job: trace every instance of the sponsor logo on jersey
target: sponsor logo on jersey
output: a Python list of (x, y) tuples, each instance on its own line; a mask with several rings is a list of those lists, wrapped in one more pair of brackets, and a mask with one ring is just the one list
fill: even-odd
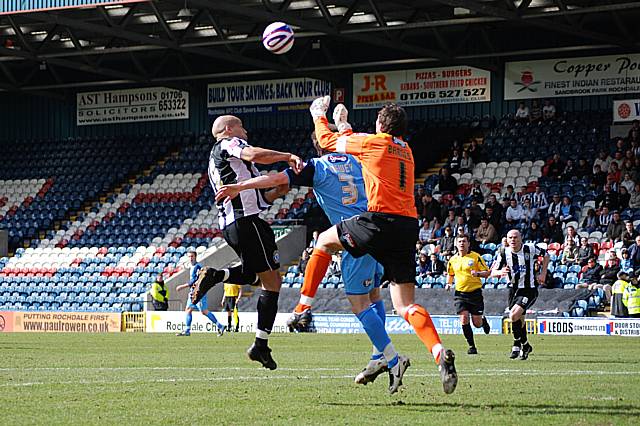
[(369, 287), (372, 283), (372, 279), (367, 279), (363, 281), (363, 286), (365, 287)]
[(343, 233), (342, 236), (346, 243), (351, 247), (355, 248), (356, 246), (355, 242), (352, 236), (348, 233)]
[(279, 252), (276, 250), (273, 255), (273, 259), (275, 263), (279, 263)]
[(343, 163), (348, 161), (348, 157), (346, 155), (334, 154), (330, 154), (327, 159), (331, 163)]
[(470, 259), (468, 261), (468, 266), (473, 266), (474, 262), (474, 260)]

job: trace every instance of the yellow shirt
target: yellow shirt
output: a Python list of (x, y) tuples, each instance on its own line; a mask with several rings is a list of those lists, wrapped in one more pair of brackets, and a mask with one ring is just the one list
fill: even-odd
[(240, 285), (224, 283), (224, 296), (227, 297), (238, 297), (241, 287)]
[(455, 277), (455, 287), (457, 291), (466, 292), (472, 292), (482, 287), (481, 278), (470, 275), (472, 270), (478, 271), (488, 271), (488, 268), (480, 255), (474, 252), (470, 252), (464, 256), (457, 254), (450, 259), (448, 265), (448, 274)]

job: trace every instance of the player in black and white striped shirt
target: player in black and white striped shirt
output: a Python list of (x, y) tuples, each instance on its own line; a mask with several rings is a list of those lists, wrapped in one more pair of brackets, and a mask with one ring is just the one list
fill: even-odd
[[(271, 350), (268, 346), (268, 339), (276, 317), (281, 283), (279, 258), (274, 233), (269, 225), (257, 215), (270, 206), (270, 201), (280, 195), (276, 190), (274, 194), (268, 194), (261, 190), (246, 190), (233, 200), (225, 199), (219, 207), (219, 221), (225, 241), (232, 247), (242, 261), (241, 266), (222, 270), (208, 269), (204, 277), (196, 281), (192, 297), (194, 304), (211, 288), (222, 281), (237, 284), (255, 284), (259, 279), (262, 284), (262, 290), (257, 304), (258, 320), (255, 342), (247, 351), (249, 358), (260, 363), (266, 368), (273, 370), (278, 367), (271, 356)], [(216, 193), (223, 184), (235, 184), (260, 175), (254, 164), (271, 164), (281, 161), (289, 163), (295, 173), (299, 173), (303, 166), (302, 160), (296, 155), (250, 146), (247, 142), (247, 133), (238, 117), (228, 115), (216, 117), (212, 127), (212, 134), (216, 140), (210, 155), (208, 175), (213, 188)]]
[[(514, 343), (510, 357), (514, 359), (518, 357), (523, 360), (527, 359), (532, 350), (532, 346), (528, 343), (525, 318), (527, 309), (533, 305), (538, 296), (538, 285), (545, 282), (549, 258), (546, 251), (530, 243), (524, 244), (520, 232), (514, 229), (509, 231), (506, 238), (509, 246), (500, 249), (492, 266), (492, 276), (507, 276), (511, 286), (509, 298), (510, 316), (514, 338)], [(536, 275), (536, 262), (539, 256), (543, 256), (543, 260), (540, 266), (538, 275)]]

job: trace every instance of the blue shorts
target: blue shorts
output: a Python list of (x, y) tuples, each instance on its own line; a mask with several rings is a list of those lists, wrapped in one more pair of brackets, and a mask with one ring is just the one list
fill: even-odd
[(204, 310), (208, 310), (207, 295), (205, 294), (203, 298), (199, 301), (197, 305), (192, 303), (191, 300), (191, 294), (189, 294), (186, 305), (186, 308), (190, 308), (194, 310), (198, 310), (201, 312)]
[(379, 288), (382, 282), (383, 268), (374, 258), (369, 255), (355, 258), (345, 250), (342, 255), (341, 271), (346, 295), (362, 295), (370, 293), (375, 288)]

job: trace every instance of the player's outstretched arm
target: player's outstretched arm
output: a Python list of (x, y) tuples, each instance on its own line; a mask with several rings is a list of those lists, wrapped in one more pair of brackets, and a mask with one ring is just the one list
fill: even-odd
[(249, 146), (247, 146), (242, 149), (240, 156), (242, 160), (254, 162), (260, 164), (271, 164), (282, 161), (287, 162), (296, 173), (298, 173), (302, 170), (303, 162), (301, 158), (296, 155), (289, 153), (285, 153), (264, 148)]
[(216, 202), (226, 201), (235, 198), (241, 191), (251, 189), (260, 189), (278, 187), (282, 185), (289, 185), (289, 178), (287, 174), (282, 172), (276, 174), (260, 176), (246, 180), (237, 184), (222, 185), (216, 194)]

